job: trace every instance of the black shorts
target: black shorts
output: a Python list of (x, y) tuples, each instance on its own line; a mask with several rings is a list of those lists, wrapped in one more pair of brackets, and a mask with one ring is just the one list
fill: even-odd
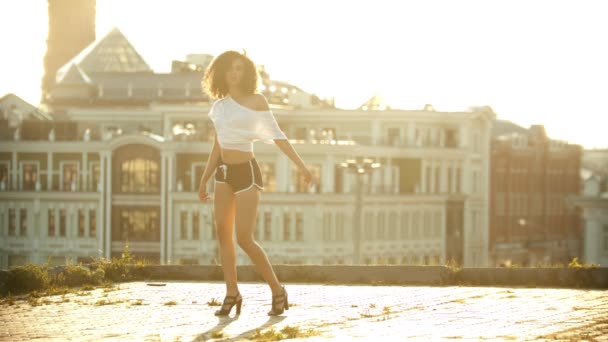
[(254, 186), (258, 187), (261, 190), (263, 190), (263, 185), (261, 171), (257, 162), (254, 158), (246, 162), (235, 164), (226, 164), (220, 158), (218, 167), (216, 169), (214, 178), (216, 182), (229, 184), (235, 194), (249, 189)]

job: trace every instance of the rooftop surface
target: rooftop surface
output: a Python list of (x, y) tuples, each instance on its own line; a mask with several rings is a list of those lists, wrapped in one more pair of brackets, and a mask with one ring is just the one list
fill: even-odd
[(608, 340), (608, 291), (548, 288), (469, 287), (454, 286), (380, 286), (284, 283), (289, 296), (290, 309), (280, 316), (271, 317), (266, 314), (270, 309), (271, 293), (267, 284), (256, 282), (241, 282), (238, 287), (243, 297), (242, 313), (236, 316), (234, 307), (229, 317), (216, 317), (213, 312), (220, 307), (208, 304), (213, 300), (221, 302), (225, 293), (225, 285), (220, 282), (168, 281), (116, 283), (113, 288), (97, 288), (92, 290), (39, 298), (35, 300), (17, 300), (11, 305), (5, 302), (0, 305), (0, 340), (123, 340), (152, 341), (227, 341), (260, 340), (274, 331), (274, 337), (290, 333), (298, 340), (357, 340), (368, 341), (460, 339), (465, 340)]

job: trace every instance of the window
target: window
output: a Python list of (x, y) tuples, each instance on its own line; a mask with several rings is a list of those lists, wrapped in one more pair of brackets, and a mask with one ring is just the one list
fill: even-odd
[(456, 129), (446, 129), (445, 132), (445, 147), (454, 148), (454, 147), (458, 147), (458, 140), (457, 133)]
[(13, 208), (9, 208), (9, 213), (8, 220), (9, 218), (8, 227), (8, 235), (11, 236), (15, 236), (16, 234), (16, 216), (15, 209)]
[(391, 211), (389, 214), (388, 227), (388, 238), (391, 240), (395, 240), (397, 237), (397, 233), (396, 235), (397, 229), (397, 216), (396, 212)]
[(433, 236), (437, 238), (438, 238), (441, 236), (441, 232), (442, 228), (441, 223), (442, 213), (438, 211), (436, 211), (434, 217), (434, 229)]
[(78, 237), (84, 237), (85, 233), (85, 214), (84, 210), (80, 209), (78, 211)]
[(296, 215), (296, 240), (299, 241), (303, 241), (303, 234), (304, 230), (303, 223), (303, 215), (301, 212), (297, 212)]
[(195, 240), (199, 240), (200, 238), (200, 216), (199, 211), (196, 211), (192, 212), (192, 239)]
[(423, 234), (424, 238), (429, 238), (431, 234), (432, 230), (432, 224), (431, 220), (432, 220), (431, 212), (429, 211), (425, 211), (423, 215)]
[(472, 187), (472, 193), (476, 193), (479, 191), (478, 186), (478, 171), (473, 171), (472, 174), (472, 181), (471, 179)]
[(275, 167), (274, 163), (266, 162), (259, 162), (259, 164), (262, 176), (262, 181), (264, 185), (264, 192), (276, 192), (276, 174)]
[(112, 238), (113, 241), (123, 241), (127, 240), (132, 241), (160, 241), (160, 232), (159, 225), (160, 221), (159, 216), (159, 212), (157, 208), (135, 207), (131, 208), (120, 208), (118, 216), (119, 221), (117, 226), (113, 225)]
[(324, 212), (323, 215), (323, 240), (328, 242), (331, 238), (331, 213), (329, 212)]
[(604, 236), (603, 241), (604, 246), (604, 251), (608, 251), (608, 225), (605, 224), (603, 227)]
[(122, 193), (155, 193), (159, 191), (159, 166), (157, 162), (153, 160), (140, 158), (136, 158), (125, 161), (121, 164), (120, 181), (120, 188)]
[(50, 237), (54, 237), (55, 235), (55, 210), (53, 209), (48, 209), (47, 223), (48, 227), (48, 236)]
[(187, 212), (185, 211), (181, 211), (180, 214), (180, 239), (185, 240), (187, 240), (188, 239), (187, 234), (187, 228), (188, 230), (187, 223)]
[[(309, 186), (305, 182), (302, 174), (294, 164), (292, 164), (292, 183), (295, 187), (296, 192), (304, 193), (310, 191)], [(315, 179), (320, 183), (316, 185), (315, 191), (319, 194), (321, 187), (321, 165), (317, 164), (311, 164), (306, 166), (310, 171)]]
[(447, 191), (448, 193), (452, 193), (453, 175), (453, 169), (450, 167), (448, 167), (447, 170)]
[(90, 176), (89, 180), (90, 184), (89, 186), (89, 190), (93, 191), (97, 191), (98, 187), (98, 185), (100, 182), (100, 166), (99, 162), (91, 162), (90, 165)]
[(291, 216), (290, 212), (285, 212), (283, 215), (283, 236), (285, 241), (287, 241), (291, 240)]
[(94, 210), (90, 210), (89, 213), (89, 236), (91, 237), (95, 237), (96, 235), (96, 229), (97, 225), (96, 216), (96, 211)]
[(16, 266), (21, 266), (26, 264), (27, 260), (25, 256), (21, 255), (9, 255), (8, 258), (8, 265), (9, 267)]
[(307, 131), (308, 131), (306, 127), (296, 127), (295, 132), (295, 139), (300, 140), (307, 140)]
[(373, 239), (372, 233), (373, 225), (373, 214), (370, 212), (365, 212), (364, 217), (364, 225), (363, 229), (365, 238), (365, 240), (369, 241)]
[(22, 190), (36, 190), (36, 184), (38, 180), (38, 164), (31, 162), (24, 162), (20, 164), (22, 168), (21, 174), (22, 180)]
[(336, 240), (343, 241), (344, 239), (344, 213), (340, 212), (339, 212), (337, 213), (336, 214)]
[(400, 142), (400, 129), (397, 127), (390, 127), (392, 128), (388, 128), (387, 135), (387, 136), (388, 142), (387, 140), (388, 145), (396, 146), (401, 143)]
[(385, 229), (385, 212), (381, 211), (378, 214), (378, 229), (377, 238), (381, 240), (385, 239), (386, 238)]
[(410, 217), (409, 212), (403, 211), (401, 217), (402, 222), (401, 227), (401, 237), (405, 239), (406, 239), (410, 237), (410, 223), (409, 221)]
[(412, 236), (414, 239), (418, 239), (420, 236), (420, 213), (419, 211), (415, 211), (413, 214), (412, 221), (413, 219), (412, 226)]
[(431, 174), (431, 167), (426, 167), (425, 183), (426, 188), (425, 191), (426, 193), (430, 193), (431, 191), (431, 181), (432, 183)]
[(440, 182), (441, 176), (441, 171), (440, 167), (436, 167), (435, 170), (435, 187), (434, 192), (436, 193), (440, 193), (441, 191), (441, 180)]
[(271, 232), (272, 217), (272, 213), (269, 211), (265, 211), (264, 214), (264, 240), (269, 241), (271, 240), (271, 236), (272, 230)]
[(74, 191), (77, 189), (78, 173), (78, 162), (65, 162), (61, 164), (61, 176), (62, 178), (61, 183), (63, 191)]
[(324, 140), (335, 140), (336, 138), (336, 129), (334, 128), (323, 128), (321, 131), (323, 141)]
[(10, 188), (10, 164), (7, 162), (0, 162), (0, 191), (7, 190), (11, 189)]
[(67, 236), (66, 235), (66, 210), (64, 209), (60, 209), (59, 212), (59, 235), (63, 237)]
[[(191, 183), (191, 187), (190, 191), (194, 191), (197, 192), (200, 184), (201, 179), (206, 167), (206, 163), (196, 162), (191, 165), (192, 170), (190, 171)], [(208, 189), (206, 190), (209, 192), (213, 192), (213, 182), (208, 182), (207, 185)]]
[(457, 193), (461, 193), (461, 169), (460, 167), (456, 167), (456, 177), (455, 175), (456, 188), (455, 192)]

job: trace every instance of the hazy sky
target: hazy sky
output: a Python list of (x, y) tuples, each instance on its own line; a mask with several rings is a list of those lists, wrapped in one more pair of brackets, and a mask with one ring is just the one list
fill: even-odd
[[(608, 113), (608, 26), (602, 1), (454, 1), (404, 1), (382, 0), (340, 1), (317, 0), (265, 1), (97, 0), (97, 36), (102, 37), (114, 26), (121, 30), (155, 71), (168, 72), (172, 59), (184, 59), (188, 53), (210, 53), (215, 55), (227, 49), (245, 49), (256, 63), (265, 65), (272, 78), (292, 83), (323, 97), (335, 97), (338, 107), (355, 108), (374, 94), (382, 95), (392, 107), (417, 110), (429, 102), (438, 110), (457, 111), (480, 105), (490, 105), (501, 119), (511, 120), (526, 127), (535, 123), (544, 124), (550, 136), (591, 147), (608, 147), (606, 125), (599, 124)], [(0, 24), (0, 96), (11, 91), (36, 105), (38, 101), (47, 28), (47, 0), (0, 1), (0, 13), (4, 14)]]

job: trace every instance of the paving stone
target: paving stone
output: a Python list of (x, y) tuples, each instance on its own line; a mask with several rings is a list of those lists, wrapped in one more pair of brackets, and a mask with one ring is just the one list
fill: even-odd
[(52, 340), (187, 341), (238, 341), (252, 339), (257, 330), (264, 332), (271, 328), (278, 331), (287, 326), (298, 327), (302, 332), (311, 329), (318, 335), (298, 338), (299, 340), (318, 341), (331, 339), (354, 340), (405, 340), (453, 339), (472, 340), (488, 339), (497, 340), (608, 340), (608, 290), (594, 290), (488, 287), (461, 287), (333, 285), (286, 283), (291, 307), (282, 316), (270, 317), (265, 314), (270, 308), (270, 288), (262, 283), (243, 282), (239, 284), (243, 300), (242, 314), (236, 317), (234, 308), (229, 317), (216, 317), (212, 313), (220, 307), (206, 304), (211, 300), (222, 301), (226, 285), (220, 282), (201, 282), (167, 281), (165, 286), (150, 286), (145, 282), (119, 283), (112, 289), (98, 289), (86, 291), (87, 295), (70, 294), (39, 298), (40, 305), (33, 306), (22, 300), (16, 300), (16, 305), (0, 304), (0, 340), (16, 341), (33, 339)]

